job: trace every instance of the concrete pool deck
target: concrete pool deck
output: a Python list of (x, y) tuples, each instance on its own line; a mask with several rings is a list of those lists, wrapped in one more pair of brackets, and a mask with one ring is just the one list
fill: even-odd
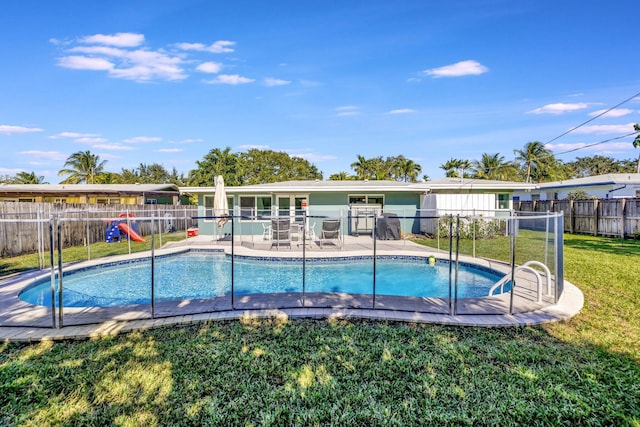
[[(24, 287), (25, 282), (10, 278), (0, 279), (0, 326), (0, 340), (7, 342), (34, 342), (46, 340), (84, 339), (107, 336), (138, 330), (145, 330), (168, 325), (180, 325), (211, 321), (276, 318), (293, 319), (300, 318), (333, 319), (353, 318), (460, 326), (501, 327), (520, 327), (567, 320), (579, 313), (583, 306), (584, 300), (582, 292), (569, 282), (564, 282), (564, 291), (557, 304), (553, 304), (551, 297), (547, 296), (540, 303), (531, 297), (530, 280), (523, 276), (523, 285), (517, 312), (508, 315), (508, 297), (493, 297), (487, 304), (487, 298), (465, 299), (458, 300), (457, 315), (448, 314), (450, 301), (427, 298), (378, 296), (375, 307), (370, 304), (371, 296), (335, 294), (307, 294), (302, 305), (299, 294), (287, 295), (237, 296), (233, 308), (228, 297), (192, 303), (195, 313), (186, 312), (181, 304), (157, 304), (155, 318), (150, 318), (150, 311), (119, 308), (113, 310), (65, 309), (65, 326), (53, 329), (51, 309), (42, 308), (36, 309), (17, 298), (17, 292)], [(306, 257), (355, 257), (372, 255), (373, 241), (370, 236), (346, 236), (342, 246), (326, 246), (321, 250), (315, 241), (304, 248)], [(274, 258), (302, 256), (302, 245), (294, 242), (291, 248), (272, 248), (270, 242), (258, 238), (252, 241), (244, 241), (234, 247), (234, 255)], [(376, 241), (376, 253), (380, 255), (433, 255), (448, 258), (448, 254), (405, 240), (401, 241)], [(211, 236), (199, 236), (182, 242), (169, 244), (162, 249), (156, 250), (156, 254), (168, 254), (194, 249), (213, 249), (231, 253), (231, 242), (212, 240)], [(476, 258), (460, 256), (460, 261), (467, 261), (504, 272), (505, 263)], [(104, 259), (77, 263), (81, 266), (101, 263)], [(125, 259), (142, 255), (138, 253), (114, 258)], [(31, 281), (37, 273), (28, 273), (25, 281)], [(93, 321), (89, 324), (82, 324), (85, 315)], [(13, 321), (8, 320), (7, 313), (11, 313)], [(32, 325), (20, 327), (20, 323)]]

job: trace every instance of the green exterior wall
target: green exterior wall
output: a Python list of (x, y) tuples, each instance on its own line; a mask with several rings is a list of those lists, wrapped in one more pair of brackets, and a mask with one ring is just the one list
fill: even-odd
[[(323, 218), (343, 218), (344, 231), (349, 230), (348, 205), (349, 196), (354, 194), (361, 195), (384, 195), (384, 202), (383, 213), (394, 213), (400, 216), (415, 216), (419, 208), (420, 198), (420, 193), (394, 192), (383, 193), (377, 192), (359, 192), (355, 193), (347, 192), (321, 192), (309, 194), (309, 223), (314, 224), (317, 233)], [(252, 221), (241, 221), (237, 219), (234, 225), (234, 233), (263, 235), (263, 224), (269, 222), (260, 220)], [(200, 235), (231, 234), (231, 222), (226, 223), (222, 229), (218, 229), (217, 224), (211, 220), (199, 219), (198, 224)], [(418, 219), (412, 218), (402, 218), (401, 223), (403, 232), (419, 233), (420, 223)], [(199, 216), (205, 216), (204, 199), (204, 194), (198, 195)], [(234, 204), (233, 211), (239, 214), (238, 201), (238, 194), (228, 192), (227, 196), (234, 196)], [(278, 196), (273, 194), (272, 200), (274, 207)], [(251, 195), (260, 195), (256, 193)]]

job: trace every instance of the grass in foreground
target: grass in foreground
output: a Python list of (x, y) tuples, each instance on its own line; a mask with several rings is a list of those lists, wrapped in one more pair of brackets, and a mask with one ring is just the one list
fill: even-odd
[(0, 424), (17, 425), (299, 425), (640, 425), (640, 273), (637, 265), (640, 243), (583, 236), (566, 236), (566, 278), (581, 288), (586, 298), (584, 311), (571, 321), (537, 328), (495, 329), (463, 328), (364, 321), (256, 320), (174, 327), (82, 342), (4, 345), (0, 354)]

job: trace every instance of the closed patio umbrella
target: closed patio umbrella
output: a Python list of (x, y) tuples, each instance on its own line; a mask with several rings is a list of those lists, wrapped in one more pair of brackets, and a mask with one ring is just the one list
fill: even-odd
[[(224, 185), (224, 181), (222, 175), (217, 175), (215, 181), (214, 209), (214, 215), (219, 217), (222, 216), (229, 217), (229, 211), (227, 199), (225, 190)], [(219, 227), (222, 228), (229, 218), (219, 218), (215, 221), (217, 221)]]

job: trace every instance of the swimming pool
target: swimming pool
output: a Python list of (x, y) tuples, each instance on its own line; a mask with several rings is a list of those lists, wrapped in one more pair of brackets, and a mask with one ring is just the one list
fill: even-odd
[[(134, 260), (108, 264), (65, 272), (63, 279), (63, 302), (65, 307), (104, 307), (151, 303), (151, 259), (143, 258)], [(196, 251), (155, 258), (154, 283), (155, 301), (170, 301), (222, 297), (231, 294), (231, 257), (222, 253)], [(376, 294), (382, 295), (449, 298), (449, 263), (442, 260), (430, 266), (426, 257), (380, 256), (376, 260)], [(303, 265), (302, 260), (240, 257), (234, 259), (233, 289), (234, 295), (288, 293), (303, 292)], [(366, 294), (373, 294), (373, 259), (369, 257), (347, 257), (349, 258), (309, 259), (305, 266), (304, 292)], [(486, 296), (489, 288), (503, 276), (496, 271), (461, 263), (458, 274), (458, 298)], [(31, 284), (19, 294), (19, 298), (28, 303), (44, 306), (51, 306), (51, 284), (49, 278), (44, 278)]]

